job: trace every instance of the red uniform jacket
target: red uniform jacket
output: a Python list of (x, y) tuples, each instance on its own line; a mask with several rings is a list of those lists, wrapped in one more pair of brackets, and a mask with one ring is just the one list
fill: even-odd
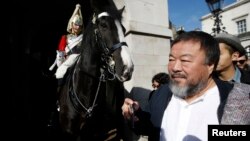
[(64, 34), (61, 38), (61, 39), (58, 46), (58, 50), (61, 51), (65, 51), (65, 50), (67, 43), (67, 36), (65, 35)]

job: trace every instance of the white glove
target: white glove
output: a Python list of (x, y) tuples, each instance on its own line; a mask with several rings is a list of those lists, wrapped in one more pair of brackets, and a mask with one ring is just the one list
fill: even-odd
[(65, 62), (63, 62), (63, 64), (59, 67), (58, 68), (56, 72), (55, 75), (57, 79), (63, 78), (67, 71), (69, 67), (70, 67), (75, 63), (78, 58), (79, 54), (71, 54), (71, 56), (70, 54)]
[(57, 51), (56, 62), (58, 68), (63, 62), (64, 62), (66, 58), (65, 57), (65, 52), (63, 51), (58, 51), (57, 49), (56, 53)]

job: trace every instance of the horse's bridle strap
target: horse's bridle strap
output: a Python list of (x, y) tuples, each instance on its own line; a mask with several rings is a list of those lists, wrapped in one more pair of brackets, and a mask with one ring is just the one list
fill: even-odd
[(123, 46), (123, 45), (126, 46), (127, 46), (127, 43), (125, 42), (121, 42), (119, 43), (118, 43), (112, 46), (111, 51), (112, 52), (113, 52), (117, 49)]

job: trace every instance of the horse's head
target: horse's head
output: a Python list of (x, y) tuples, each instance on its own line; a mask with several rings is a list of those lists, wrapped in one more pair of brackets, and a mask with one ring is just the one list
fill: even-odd
[(117, 17), (113, 14), (109, 12), (106, 11), (102, 12), (96, 13), (92, 21), (95, 25), (96, 29), (95, 30), (96, 37), (99, 43), (99, 45), (103, 50), (104, 54), (106, 57), (105, 61), (108, 65), (109, 69), (109, 71), (114, 72), (116, 77), (122, 82), (130, 80), (130, 79), (132, 75), (134, 65), (133, 64), (131, 57), (130, 52), (124, 37), (125, 31), (123, 26), (122, 26), (120, 18)]

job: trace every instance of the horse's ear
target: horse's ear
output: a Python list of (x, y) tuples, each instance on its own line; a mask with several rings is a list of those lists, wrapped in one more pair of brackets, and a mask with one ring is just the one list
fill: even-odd
[(122, 6), (124, 7), (118, 10), (120, 14), (121, 16), (125, 8), (125, 6)]

